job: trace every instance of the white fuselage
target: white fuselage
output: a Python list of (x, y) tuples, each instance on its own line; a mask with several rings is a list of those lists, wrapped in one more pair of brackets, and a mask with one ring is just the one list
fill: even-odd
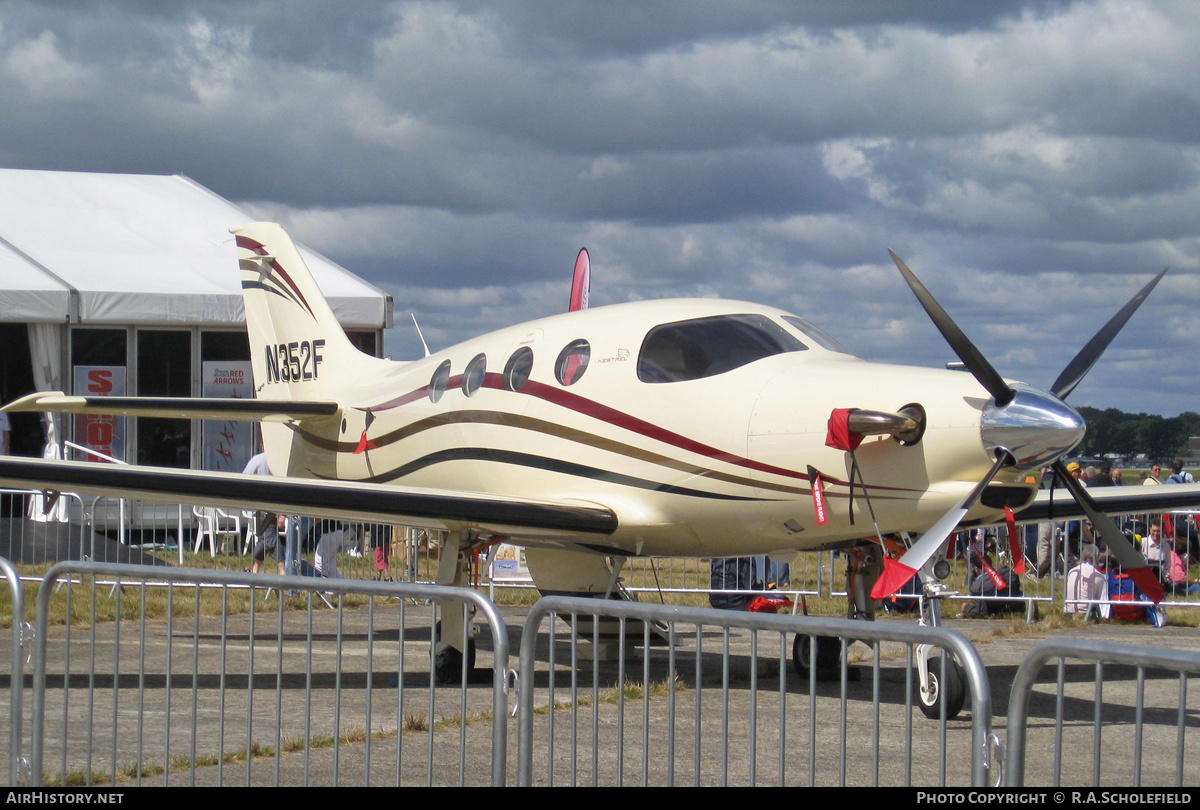
[[(777, 309), (743, 302), (692, 300), (642, 302), (573, 312), (491, 333), (410, 363), (370, 363), (353, 369), (322, 369), (322, 374), (337, 373), (343, 420), (263, 425), (272, 468), (281, 473), (603, 505), (618, 514), (619, 530), (593, 547), (647, 555), (720, 556), (818, 548), (875, 535), (860, 486), (855, 486), (854, 526), (849, 517), (850, 454), (826, 445), (826, 421), (834, 408), (861, 408), (891, 412), (918, 402), (928, 416), (923, 438), (911, 447), (888, 437), (867, 437), (856, 454), (882, 532), (922, 531), (964, 497), (993, 464), (979, 429), (989, 396), (968, 373), (877, 364), (823, 347)], [(745, 315), (767, 320), (804, 345), (723, 370), (649, 372), (641, 357), (648, 333), (661, 325)], [(807, 469), (811, 465), (824, 476), (829, 521), (818, 525)], [(993, 485), (1036, 489), (1018, 472), (1005, 470)], [(586, 364), (559, 355), (586, 340)], [(979, 505), (970, 516), (995, 516), (998, 508)], [(439, 367), (445, 390), (436, 395)], [(473, 359), (484, 375), (468, 373)]]

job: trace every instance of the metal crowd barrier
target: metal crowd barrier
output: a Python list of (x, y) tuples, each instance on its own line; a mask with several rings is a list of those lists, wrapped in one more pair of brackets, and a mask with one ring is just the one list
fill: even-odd
[[(711, 610), (582, 598), (552, 597), (540, 600), (530, 611), (520, 639), (519, 781), (520, 785), (727, 784), (940, 784), (986, 785), (989, 770), (990, 688), (979, 654), (963, 635), (945, 628)], [(913, 719), (918, 686), (912, 670), (917, 646), (925, 643), (951, 653), (962, 663), (971, 714), (970, 726)], [(818, 665), (801, 678), (791, 673), (792, 656), (816, 643)], [(835, 682), (817, 681), (828, 652), (841, 661), (826, 672)], [(912, 754), (917, 745), (939, 751), (935, 762)], [(945, 685), (947, 674), (939, 653), (932, 663)], [(788, 639), (799, 632), (804, 642), (790, 645)], [(865, 683), (850, 689), (857, 672)]]
[[(364, 784), (504, 784), (508, 649), (506, 630), (494, 606), (476, 591), (457, 588), (64, 561), (48, 571), (38, 590), (30, 763), (33, 785)], [(478, 641), (483, 689), (435, 684), (429, 663), (431, 630), (439, 620), (435, 598), (474, 612), (488, 630)], [(258, 607), (265, 589), (284, 594), (266, 609)], [(334, 609), (323, 609), (317, 594), (324, 594)]]
[(22, 757), (22, 725), (24, 714), (23, 692), (26, 667), (26, 636), (28, 628), (25, 617), (24, 592), (17, 572), (8, 560), (0, 557), (0, 570), (7, 582), (12, 625), (8, 652), (10, 689), (10, 710), (8, 716), (7, 752), (4, 758), (7, 763), (8, 785), (13, 786), (24, 784), (28, 776), (27, 768), (28, 762)]
[[(1140, 788), (1143, 784), (1184, 786), (1185, 763), (1190, 758), (1184, 746), (1189, 728), (1194, 739), (1197, 730), (1195, 689), (1189, 706), (1189, 676), (1200, 675), (1200, 653), (1145, 646), (1074, 639), (1050, 639), (1039, 644), (1022, 663), (1014, 680), (1008, 708), (1008, 739), (1004, 770), (1008, 786), (1023, 787), (1028, 783), (1061, 785), (1064, 763), (1069, 763), (1075, 773), (1083, 773), (1089, 759), (1091, 764), (1091, 784)], [(1026, 762), (1026, 750), (1031, 733), (1054, 734), (1053, 761)], [(1057, 663), (1052, 695), (1037, 689), (1039, 673), (1051, 663)], [(1067, 665), (1068, 660), (1082, 663)]]
[[(991, 725), (990, 684), (976, 649), (957, 631), (892, 622), (860, 622), (561, 597), (543, 599), (530, 609), (521, 632), (516, 768), (509, 772), (507, 720), (511, 679), (507, 630), (496, 608), (476, 591), (397, 583), (330, 580), (77, 562), (56, 564), (40, 583), (34, 644), (25, 640), (21, 588), (13, 568), (0, 559), (13, 605), (7, 759), (11, 785), (262, 785), (629, 784), (988, 785), (1060, 784), (1065, 764), (1074, 779), (1090, 765), (1093, 785), (1183, 784), (1196, 773), (1184, 744), (1197, 730), (1197, 690), (1187, 688), (1200, 669), (1200, 653), (1111, 643), (1055, 640), (1039, 644), (1017, 671), (1009, 704), (1007, 750), (1002, 771)], [(486, 628), (476, 642), (479, 658), (463, 685), (438, 686), (430, 669), (430, 639), (439, 618), (435, 598), (476, 612)], [(937, 647), (931, 664), (941, 683), (948, 684), (947, 651), (962, 664), (969, 719), (921, 718), (913, 669), (918, 645)], [(22, 759), (24, 651), (33, 647), (29, 759)], [(817, 667), (797, 677), (792, 662), (816, 644)], [(1058, 666), (1050, 692), (1036, 680), (1050, 662)], [(1051, 755), (1027, 762), (1031, 734)], [(284, 595), (264, 609), (260, 593), (268, 588)], [(322, 608), (318, 593), (332, 600), (333, 609)]]
[[(70, 508), (57, 510), (69, 520), (63, 524), (43, 523), (40, 532), (56, 532), (64, 542), (81, 542), (89, 559), (100, 559), (92, 545), (103, 537), (175, 562), (218, 570), (240, 571), (249, 567), (247, 530), (254, 517), (237, 510), (226, 510), (241, 523), (224, 527), (221, 552), (192, 554), (198, 528), (190, 506), (153, 504), (107, 498), (82, 500), (78, 495), (64, 493)], [(344, 523), (330, 524), (300, 516), (303, 527), (317, 526), (302, 553), (306, 565), (316, 562), (313, 546), (325, 527), (340, 533), (335, 556), (338, 575), (349, 579), (415, 582), (431, 582), (436, 569), (441, 534), (402, 526)], [(968, 593), (976, 572), (971, 569), (971, 552), (964, 543), (956, 543), (956, 554), (950, 556), (951, 573), (945, 582), (954, 592), (943, 598), (960, 605), (967, 615), (977, 608), (1025, 614), (1027, 621), (1035, 619), (1040, 605), (1060, 604), (1065, 592), (1063, 581), (1068, 567), (1060, 558), (1067, 556), (1056, 542), (1050, 553), (1056, 562), (1045, 576), (1037, 578), (1036, 540), (1029, 525), (1021, 523), (1019, 547), (1029, 573), (1020, 577), (1021, 593), (991, 596)], [(693, 604), (714, 591), (710, 559), (665, 560), (629, 560), (622, 572), (624, 589), (666, 600)], [(844, 561), (834, 552), (797, 555), (790, 563), (790, 582), (777, 590), (793, 598), (819, 596), (844, 597)], [(771, 577), (762, 573), (766, 557), (750, 563), (745, 576), (741, 571), (718, 592), (761, 589)], [(1200, 574), (1193, 561), (1200, 552), (1195, 523), (1183, 512), (1173, 515), (1189, 533), (1183, 558), (1193, 582)], [(480, 564), (480, 583), (490, 588), (532, 587), (530, 583), (491, 577), (489, 568)], [(1004, 529), (998, 529), (996, 535), (994, 564), (999, 568), (1013, 564)], [(1200, 595), (1169, 592), (1165, 607), (1200, 608)], [(0, 490), (0, 501), (21, 499), (15, 514), (30, 514), (24, 503), (40, 497), (40, 493)], [(1151, 514), (1121, 518), (1126, 525), (1147, 524)], [(18, 530), (26, 531), (33, 523), (27, 520)], [(7, 505), (3, 514), (14, 513), (14, 507)]]

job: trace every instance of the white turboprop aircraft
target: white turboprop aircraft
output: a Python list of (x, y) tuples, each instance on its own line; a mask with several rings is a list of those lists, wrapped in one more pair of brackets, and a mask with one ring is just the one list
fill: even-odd
[[(0, 457), (2, 485), (192, 502), (208, 501), (449, 529), (437, 582), (464, 584), (467, 553), (500, 539), (528, 547), (527, 558), (540, 591), (612, 595), (622, 561), (629, 556), (722, 557), (843, 548), (855, 551), (852, 615), (871, 617), (873, 600), (897, 591), (919, 569), (931, 570), (948, 537), (963, 522), (996, 522), (1007, 508), (1045, 519), (1047, 509), (1034, 503), (1041, 466), (1052, 465), (1078, 504), (1056, 504), (1055, 517), (1087, 514), (1117, 558), (1155, 601), (1162, 595), (1152, 568), (1059, 460), (1084, 437), (1084, 420), (1063, 401), (1163, 274), (1156, 277), (1080, 352), (1048, 392), (1002, 379), (894, 253), (892, 258), (969, 372), (865, 363), (802, 318), (762, 305), (722, 300), (667, 300), (588, 308), (578, 280), (569, 312), (495, 332), (407, 363), (365, 356), (350, 344), (287, 234), (277, 224), (255, 223), (235, 228), (257, 400), (85, 397), (35, 392), (4, 409), (260, 421), (273, 478)], [(1158, 487), (1123, 496), (1123, 512), (1195, 504), (1199, 487)], [(455, 611), (446, 611), (438, 674), (454, 678), (467, 637)], [(916, 537), (899, 561), (883, 553), (882, 533)]]

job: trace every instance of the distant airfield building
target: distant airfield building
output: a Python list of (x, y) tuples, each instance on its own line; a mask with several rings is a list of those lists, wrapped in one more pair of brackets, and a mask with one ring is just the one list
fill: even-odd
[[(234, 240), (228, 229), (255, 218), (187, 177), (11, 170), (0, 170), (0, 399), (6, 402), (33, 391), (60, 390), (80, 395), (205, 396), (254, 396)], [(12, 453), (37, 457), (64, 438), (130, 463), (240, 471), (255, 448), (249, 424), (90, 416), (56, 420), (34, 414), (12, 414)], [(382, 355), (383, 331), (392, 325), (392, 298), (316, 252), (300, 249), (348, 336), (365, 352)]]

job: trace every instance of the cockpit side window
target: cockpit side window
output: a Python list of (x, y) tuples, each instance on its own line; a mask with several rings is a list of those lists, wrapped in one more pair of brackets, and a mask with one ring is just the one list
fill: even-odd
[(659, 325), (650, 330), (643, 342), (639, 356), (637, 370), (640, 381), (655, 383), (683, 381), (713, 376), (735, 369), (762, 358), (786, 352), (807, 350), (807, 346), (776, 323), (762, 315), (743, 314), (710, 317)]

